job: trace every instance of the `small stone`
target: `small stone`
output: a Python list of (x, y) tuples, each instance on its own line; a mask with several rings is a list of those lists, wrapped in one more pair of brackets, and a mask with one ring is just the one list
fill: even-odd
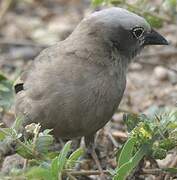
[(46, 45), (52, 45), (56, 43), (57, 41), (58, 43), (59, 38), (57, 33), (54, 33), (50, 31), (50, 30), (45, 27), (41, 27), (43, 28), (39, 28), (35, 30), (31, 33), (31, 38), (35, 41), (41, 44)]
[(174, 71), (169, 71), (168, 75), (169, 77), (170, 82), (175, 85), (176, 83), (177, 85), (177, 73), (173, 72)]
[(156, 79), (161, 81), (169, 79), (168, 78), (168, 70), (165, 68), (161, 66), (157, 66), (156, 68), (155, 66), (154, 73)]
[(130, 69), (135, 71), (139, 71), (143, 69), (143, 66), (139, 63), (134, 62), (134, 64), (133, 62), (130, 66)]
[(127, 133), (119, 131), (113, 131), (112, 134), (113, 137), (117, 139), (127, 139), (128, 136)]
[(173, 154), (169, 154), (164, 158), (166, 159), (158, 160), (157, 161), (160, 168), (164, 168), (168, 166), (168, 165), (172, 160), (174, 155)]
[(119, 113), (115, 113), (112, 118), (115, 122), (122, 122), (123, 120), (123, 115)]
[(67, 18), (59, 18), (61, 19), (57, 18), (59, 19), (55, 19), (48, 24), (48, 27), (49, 31), (55, 34), (57, 33), (59, 38), (59, 40), (64, 40), (70, 33), (71, 35), (71, 33), (75, 27), (75, 26), (74, 22), (72, 25), (71, 22), (68, 21)]
[(1, 172), (6, 173), (8, 173), (12, 171), (12, 169), (21, 169), (23, 166), (24, 162), (24, 158), (23, 158), (17, 154), (15, 154), (13, 155), (7, 156), (4, 161), (2, 165)]

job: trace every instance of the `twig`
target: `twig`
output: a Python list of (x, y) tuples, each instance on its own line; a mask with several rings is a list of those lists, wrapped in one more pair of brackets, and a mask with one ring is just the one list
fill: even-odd
[(1, 5), (0, 16), (0, 24), (2, 20), (6, 13), (10, 7), (13, 1), (14, 0), (3, 0), (5, 1), (1, 1)]
[(46, 44), (40, 44), (29, 40), (23, 39), (12, 39), (4, 38), (0, 38), (0, 45), (5, 45), (20, 46), (30, 46), (34, 47), (45, 48), (49, 46)]
[(77, 180), (74, 176), (70, 175), (72, 174), (68, 172), (66, 173), (70, 180)]
[(5, 111), (5, 113), (6, 115), (14, 117), (16, 115), (11, 111)]
[(141, 60), (137, 62), (141, 63), (139, 64), (143, 64), (153, 66), (162, 66), (169, 70), (175, 72), (173, 73), (177, 73), (177, 70), (173, 68), (166, 65), (167, 64), (160, 63), (156, 63), (148, 62)]
[(27, 167), (28, 163), (28, 159), (25, 159), (24, 162), (23, 166), (23, 170), (25, 170)]
[(152, 167), (157, 168), (155, 169), (159, 169), (159, 166), (157, 162), (154, 158), (150, 157), (148, 157), (147, 160), (149, 160), (150, 164), (151, 162)]
[(33, 144), (32, 148), (32, 152), (34, 152), (35, 154), (36, 143), (39, 133), (41, 126), (38, 124), (40, 123), (38, 123), (35, 128), (34, 133)]
[(171, 67), (167, 66), (167, 64), (159, 63), (149, 62), (148, 60), (148, 62), (141, 59), (147, 58), (151, 58), (160, 56), (162, 57), (166, 57), (166, 58), (170, 56), (172, 56), (176, 57), (177, 55), (177, 50), (175, 47), (174, 49), (166, 51), (159, 51), (155, 53), (141, 54), (143, 55), (137, 56), (137, 61), (142, 64), (154, 66), (162, 66), (169, 70), (174, 72), (177, 73), (177, 70)]
[(165, 172), (160, 169), (142, 169), (142, 174), (149, 174), (154, 175), (165, 174)]
[(138, 59), (150, 58), (159, 56), (163, 57), (167, 57), (172, 56), (176, 57), (177, 53), (177, 49), (175, 48), (176, 49), (165, 51), (158, 51), (154, 53), (145, 53), (141, 55), (137, 56), (137, 60)]
[(134, 5), (130, 4), (125, 1), (124, 2), (124, 3), (127, 7), (131, 9), (135, 9), (137, 12), (141, 12), (141, 14), (145, 15), (145, 14), (150, 16), (154, 16), (161, 20), (165, 21), (169, 23), (171, 23), (171, 20), (169, 18), (162, 16), (161, 16), (158, 14), (154, 12), (150, 12), (147, 10), (144, 9), (146, 8), (142, 9)]
[[(97, 170), (93, 171), (95, 170), (88, 171), (84, 170), (86, 171), (77, 171), (69, 170), (65, 170), (64, 174), (65, 173), (68, 173), (68, 171), (71, 175), (76, 176), (83, 175), (87, 176), (92, 175), (100, 175), (101, 174), (100, 171), (95, 171)], [(106, 174), (110, 175), (110, 172), (107, 170), (103, 170), (103, 173)]]
[(121, 108), (117, 108), (119, 109), (115, 112), (120, 113), (127, 113), (130, 114), (128, 113), (135, 114), (139, 114), (137, 112), (126, 109)]
[[(177, 159), (176, 152), (175, 154), (174, 152), (175, 156), (173, 160), (169, 166), (171, 168), (173, 168), (177, 166)], [(171, 175), (167, 174), (164, 179), (165, 180), (167, 180), (171, 177), (169, 176)]]

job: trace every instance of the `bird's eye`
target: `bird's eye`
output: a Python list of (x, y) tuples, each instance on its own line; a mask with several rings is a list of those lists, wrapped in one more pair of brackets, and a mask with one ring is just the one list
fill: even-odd
[(138, 39), (143, 35), (144, 31), (145, 30), (141, 27), (136, 27), (132, 29), (132, 32), (135, 38), (136, 37)]

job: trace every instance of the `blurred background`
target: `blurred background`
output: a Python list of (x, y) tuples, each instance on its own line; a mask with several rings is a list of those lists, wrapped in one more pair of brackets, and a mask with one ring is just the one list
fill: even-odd
[[(150, 107), (152, 111), (156, 107), (170, 106), (174, 107), (176, 105), (177, 97), (177, 13), (177, 0), (155, 0), (151, 1), (143, 0), (131, 0), (127, 1), (123, 0), (93, 0), (92, 2), (89, 0), (0, 0), (0, 71), (9, 79), (14, 81), (24, 69), (29, 62), (33, 60), (36, 55), (43, 49), (64, 39), (70, 34), (82, 18), (94, 11), (103, 8), (114, 5), (126, 8), (143, 16), (150, 22), (153, 27), (158, 29), (168, 40), (171, 44), (168, 46), (154, 46), (149, 48), (145, 48), (143, 52), (135, 60), (131, 65), (129, 69), (127, 88), (120, 108), (126, 111), (137, 112), (146, 112)], [(0, 107), (8, 109), (13, 101), (11, 98), (14, 95), (6, 93), (0, 99)], [(10, 117), (5, 117), (4, 121), (8, 123), (9, 119), (14, 119)], [(0, 90), (3, 90), (3, 86)], [(116, 119), (116, 115), (113, 117)]]
[[(92, 2), (89, 0), (1, 0), (0, 3), (0, 121), (10, 126), (14, 120), (13, 102), (12, 84), (26, 67), (28, 63), (32, 61), (41, 50), (66, 38), (73, 30), (82, 18), (94, 11), (111, 6), (116, 6), (123, 7), (144, 16), (150, 23), (156, 29), (170, 42), (170, 46), (156, 46), (145, 48), (142, 52), (129, 67), (129, 72), (127, 78), (127, 88), (119, 111), (126, 112), (143, 113), (155, 111), (158, 107), (175, 107), (177, 102), (177, 1), (175, 0), (124, 0), (93, 0)], [(113, 117), (113, 119), (105, 129), (109, 128), (109, 137), (113, 140), (122, 140), (126, 139), (127, 135), (125, 131), (125, 127), (122, 122), (122, 114), (118, 112)], [(109, 146), (102, 152), (104, 156), (110, 150)], [(110, 144), (103, 137), (100, 141), (105, 142), (102, 144)], [(115, 166), (114, 161), (109, 160), (110, 166)], [(104, 137), (105, 130), (101, 130), (101, 136)]]

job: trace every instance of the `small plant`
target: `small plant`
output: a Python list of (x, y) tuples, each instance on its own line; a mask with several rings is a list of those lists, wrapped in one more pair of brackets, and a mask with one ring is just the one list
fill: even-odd
[(132, 3), (126, 0), (92, 0), (92, 5), (95, 7), (103, 5), (106, 6), (104, 5), (110, 6), (110, 5), (122, 7), (142, 16), (150, 23), (152, 27), (156, 27), (157, 28), (162, 27), (164, 22), (168, 22), (166, 23), (172, 22), (176, 22), (177, 18), (177, 1), (175, 0), (163, 0), (162, 3), (162, 4), (156, 6), (147, 0), (140, 0), (132, 1)]
[(9, 109), (13, 103), (14, 101), (13, 85), (13, 81), (10, 81), (4, 74), (0, 72), (0, 109), (1, 107), (3, 111), (5, 110), (9, 110)]
[[(131, 173), (134, 168), (138, 166), (139, 162), (145, 157), (150, 157), (154, 159), (162, 159), (166, 157), (168, 152), (176, 147), (177, 147), (177, 109), (171, 110), (173, 111), (168, 110), (160, 112), (153, 117), (149, 117), (145, 115), (128, 114), (123, 117), (127, 126), (130, 134), (128, 139), (121, 150), (118, 157), (118, 167), (113, 171), (111, 171), (114, 180), (124, 180)], [(160, 171), (177, 173), (177, 168), (167, 168), (162, 170)]]
[[(169, 151), (177, 147), (177, 110), (176, 108), (173, 110), (163, 110), (155, 114), (150, 116), (144, 115), (128, 114), (124, 116), (124, 119), (128, 129), (129, 133), (129, 137), (123, 146), (118, 152), (117, 159), (117, 168), (112, 170), (107, 170), (113, 180), (125, 180), (133, 171), (138, 166), (140, 161), (144, 158), (162, 159), (166, 157)], [(50, 178), (52, 180), (61, 180), (63, 176), (70, 177), (70, 179), (74, 179), (73, 175), (74, 169), (80, 158), (84, 153), (83, 149), (79, 148), (71, 154), (71, 141), (67, 142), (63, 148), (60, 152), (54, 152), (50, 150), (54, 140), (52, 135), (50, 135), (51, 130), (45, 130), (42, 132), (40, 132), (41, 126), (38, 124), (31, 124), (25, 127), (25, 131), (30, 134), (30, 138), (22, 140), (22, 134), (17, 132), (21, 126), (22, 120), (17, 118), (16, 122), (12, 128), (0, 128), (0, 137), (1, 141), (9, 139), (16, 143), (16, 152), (23, 157), (28, 160), (27, 168), (16, 172), (16, 174), (12, 173), (9, 179), (16, 176), (17, 178), (24, 177), (31, 180), (36, 179), (46, 180)], [(177, 173), (177, 168), (166, 168), (162, 169), (157, 169), (162, 172), (167, 172), (173, 175)], [(76, 175), (82, 174), (83, 171), (77, 171)]]
[(62, 180), (62, 178), (64, 175), (69, 177), (73, 177), (72, 176), (70, 173), (70, 169), (74, 167), (83, 153), (83, 150), (80, 148), (75, 151), (69, 156), (68, 155), (71, 149), (71, 141), (67, 142), (59, 154), (59, 155), (54, 158), (47, 164), (43, 162), (40, 166), (35, 166), (29, 169), (25, 174), (25, 176), (29, 179), (38, 179), (49, 180), (47, 179), (56, 180)]
[(61, 180), (63, 176), (72, 176), (69, 171), (75, 167), (78, 162), (79, 158), (83, 155), (84, 152), (82, 148), (79, 148), (72, 153), (71, 152), (71, 141), (66, 143), (63, 148), (60, 152), (56, 151), (57, 152), (50, 151), (53, 143), (53, 136), (49, 134), (52, 131), (47, 129), (41, 132), (40, 131), (41, 126), (38, 124), (32, 124), (28, 125), (25, 129), (27, 133), (29, 133), (31, 137), (27, 139), (21, 140), (22, 136), (18, 131), (21, 125), (22, 121), (21, 119), (17, 119), (13, 127), (11, 128), (1, 128), (0, 133), (1, 141), (4, 140), (4, 142), (9, 142), (7, 140), (11, 139), (9, 144), (15, 143), (16, 147), (15, 148), (17, 153), (21, 156), (27, 159), (28, 164), (26, 170), (20, 169), (19, 171), (9, 174), (12, 176), (8, 176), (9, 179), (13, 179), (13, 177), (20, 178), (34, 179), (49, 180), (47, 179), (56, 180)]

